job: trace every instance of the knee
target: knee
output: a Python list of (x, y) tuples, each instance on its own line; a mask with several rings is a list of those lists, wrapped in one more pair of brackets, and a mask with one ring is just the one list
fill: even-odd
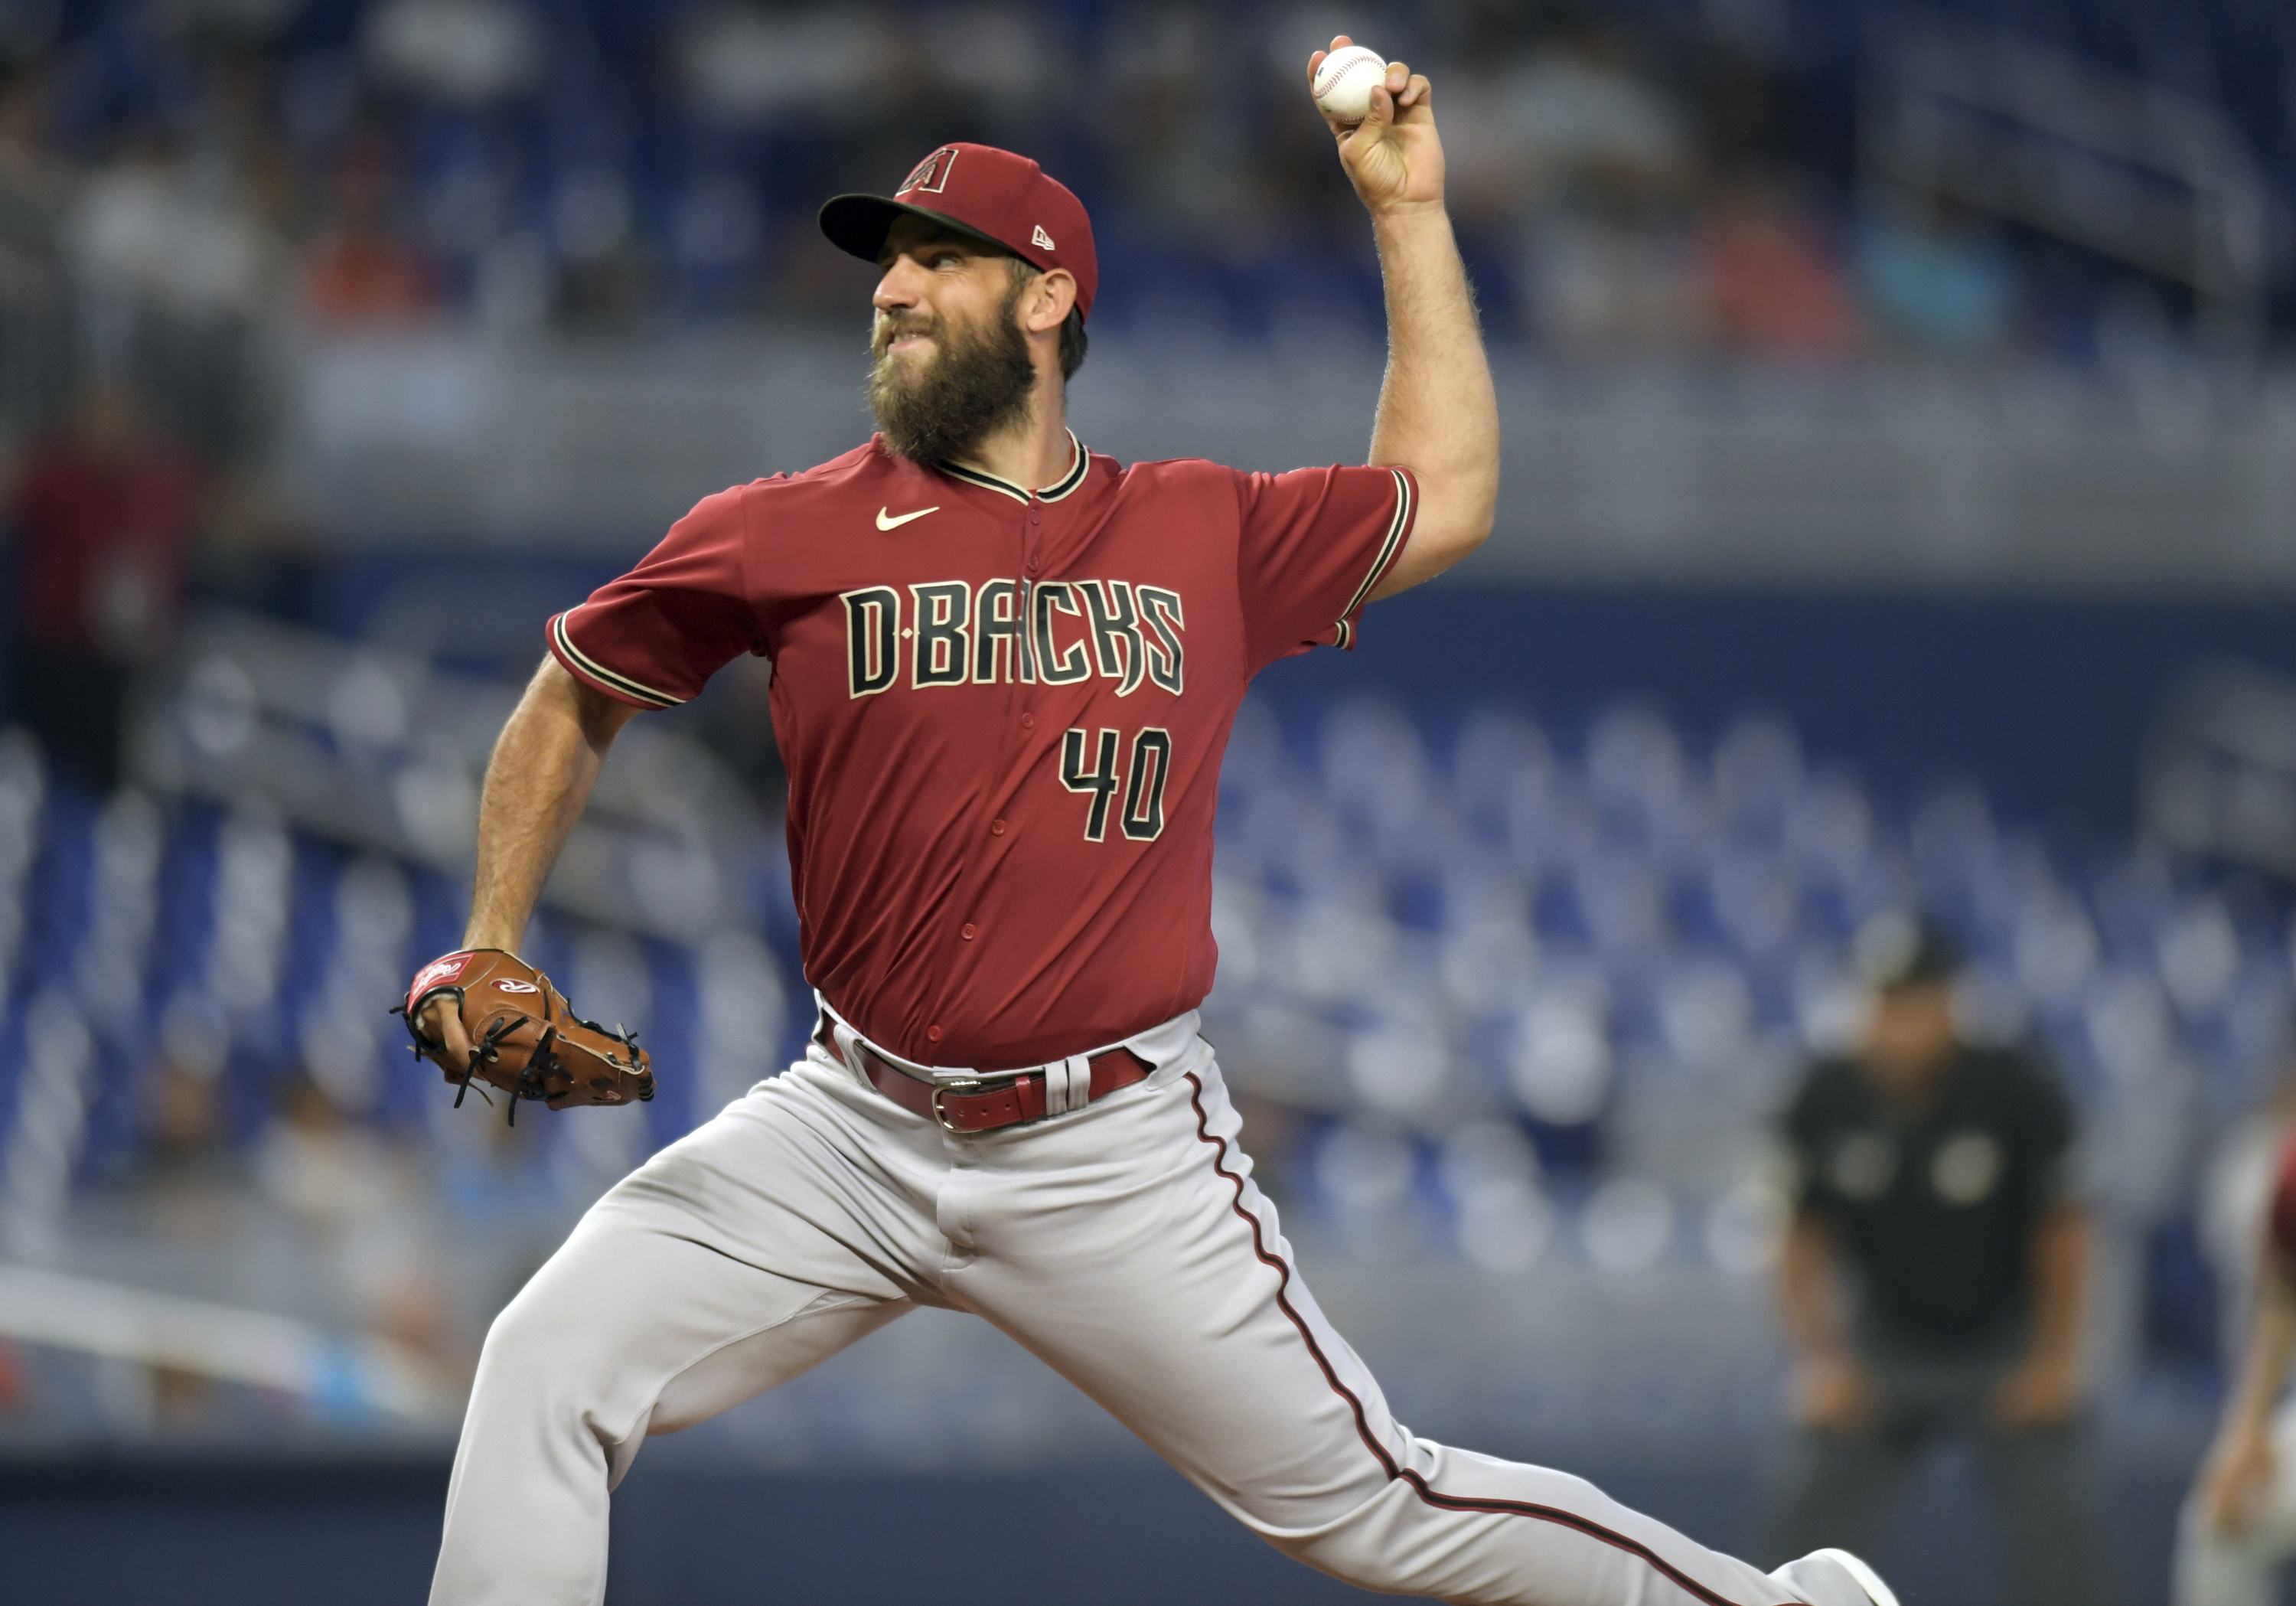
[(1256, 1536), (1285, 1557), (1357, 1586), (1376, 1589), (1381, 1586), (1373, 1576), (1382, 1560), (1382, 1547), (1370, 1541), (1368, 1535), (1388, 1486), (1383, 1483), (1365, 1490), (1349, 1490), (1350, 1503), (1336, 1514), (1320, 1499), (1303, 1509), (1253, 1509), (1227, 1500), (1221, 1503)]
[(1285, 1555), (1357, 1588), (1380, 1594), (1450, 1598), (1460, 1580), (1450, 1576), (1445, 1559), (1456, 1561), (1457, 1546), (1432, 1539), (1427, 1529), (1456, 1520), (1423, 1502), (1407, 1479), (1390, 1479), (1365, 1495), (1341, 1514), (1310, 1529), (1292, 1533), (1259, 1532)]
[(497, 1313), (488, 1326), (480, 1354), (478, 1371), (482, 1380), (496, 1376), (517, 1376), (542, 1369), (532, 1364), (537, 1357), (550, 1353), (554, 1337), (562, 1338), (562, 1329), (553, 1318), (545, 1300), (536, 1298), (536, 1286), (531, 1282)]
[(598, 1402), (589, 1397), (603, 1382), (603, 1370), (593, 1354), (594, 1322), (585, 1322), (578, 1314), (565, 1309), (539, 1274), (494, 1317), (482, 1346), (473, 1385), (473, 1409), (482, 1404), (491, 1410), (511, 1408), (554, 1415), (586, 1412)]
[(1277, 1550), (1292, 1559), (1357, 1588), (1380, 1594), (1423, 1594), (1420, 1589), (1409, 1587), (1393, 1549), (1374, 1542), (1361, 1507), (1340, 1521), (1306, 1536), (1263, 1535)]

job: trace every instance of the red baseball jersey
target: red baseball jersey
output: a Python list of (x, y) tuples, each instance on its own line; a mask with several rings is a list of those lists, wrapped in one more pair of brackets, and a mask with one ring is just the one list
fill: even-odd
[(738, 653), (771, 658), (773, 722), (791, 780), (787, 829), (806, 976), (847, 1020), (875, 1042), (921, 1065), (991, 1071), (1032, 1065), (1111, 1044), (1201, 1003), (1214, 978), (1217, 952), (1210, 927), (1212, 836), (1221, 754), (1248, 681), (1267, 663), (1320, 644), (1351, 647), (1362, 605), (1409, 539), (1417, 490), (1406, 470), (1351, 466), (1251, 474), (1193, 459), (1123, 465), (1073, 443), (1073, 467), (1058, 483), (1036, 492), (965, 465), (919, 465), (871, 442), (816, 468), (741, 485), (704, 499), (632, 571), (548, 624), (549, 648), (568, 671), (602, 693), (648, 708), (684, 703)]

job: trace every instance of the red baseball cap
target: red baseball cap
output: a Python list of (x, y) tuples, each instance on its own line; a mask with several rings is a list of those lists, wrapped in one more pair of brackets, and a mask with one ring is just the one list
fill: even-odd
[(892, 195), (845, 194), (833, 197), (822, 207), (818, 219), (825, 236), (841, 251), (876, 262), (894, 222), (902, 214), (920, 216), (1011, 252), (1040, 269), (1066, 268), (1077, 280), (1077, 311), (1087, 317), (1096, 288), (1096, 258), (1088, 214), (1075, 195), (1029, 159), (1000, 149), (970, 143), (944, 145), (920, 161)]

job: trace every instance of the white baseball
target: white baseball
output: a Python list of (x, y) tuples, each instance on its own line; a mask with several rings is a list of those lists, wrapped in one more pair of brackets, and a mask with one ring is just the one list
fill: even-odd
[(1344, 122), (1359, 122), (1368, 115), (1372, 106), (1372, 91), (1384, 81), (1388, 63), (1374, 51), (1359, 45), (1348, 45), (1329, 53), (1313, 79), (1313, 94), (1318, 106), (1328, 114)]

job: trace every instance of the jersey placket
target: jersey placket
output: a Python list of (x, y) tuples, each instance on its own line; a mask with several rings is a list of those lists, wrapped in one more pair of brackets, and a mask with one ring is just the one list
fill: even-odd
[[(1029, 662), (1027, 641), (1032, 589), (1042, 572), (1042, 504), (1032, 490), (1023, 504), (1019, 529), (1022, 579), (1016, 607), (1022, 630), (1006, 697), (1010, 719), (1007, 729), (1017, 733), (1015, 755), (1001, 778), (999, 790), (983, 798), (980, 811), (989, 816), (985, 828), (992, 841), (982, 864), (981, 879), (996, 873), (1019, 844), (1011, 838), (1007, 813), (1017, 813), (1021, 790), (1032, 767), (1037, 745), (1034, 677), (1022, 674), (1020, 665)], [(960, 941), (970, 943), (982, 935), (976, 923), (968, 920), (960, 929)], [(971, 875), (964, 877), (970, 896), (978, 894)]]
[[(1040, 492), (963, 465), (945, 463), (939, 469), (947, 478), (994, 500), (983, 507), (983, 516), (994, 521), (1008, 500), (1017, 514), (1020, 565), (1016, 619), (1020, 627), (1004, 680), (1004, 728), (1017, 745), (996, 790), (982, 795), (972, 822), (982, 851), (967, 852), (957, 877), (951, 935), (947, 940), (953, 971), (944, 1005), (961, 992), (980, 961), (980, 946), (996, 938), (978, 918), (985, 884), (1019, 847), (1013, 819), (1021, 813), (1021, 796), (1040, 751), (1035, 700), (1037, 680), (1031, 668), (1033, 589), (1047, 567), (1047, 501)], [(1054, 490), (1057, 499), (1078, 489), (1090, 468), (1089, 454), (1070, 432), (1072, 467)], [(930, 1044), (938, 1045), (945, 1034), (939, 1020), (929, 1020), (925, 1034)]]
[[(1015, 605), (1021, 630), (1004, 682), (1004, 727), (1013, 742), (1013, 754), (996, 788), (982, 795), (973, 824), (983, 851), (968, 853), (959, 877), (952, 955), (960, 974), (976, 961), (975, 948), (994, 938), (975, 918), (985, 882), (1002, 870), (1006, 860), (1019, 846), (1011, 819), (1035, 760), (1037, 717), (1033, 707), (1034, 677), (1022, 668), (1029, 663), (1027, 636), (1031, 589), (1044, 569), (1044, 504), (1033, 490), (1021, 497), (1019, 488), (968, 474), (958, 476), (1000, 500), (1016, 497), (1021, 582)], [(927, 1040), (938, 1043), (942, 1031), (937, 1022), (928, 1025)]]

